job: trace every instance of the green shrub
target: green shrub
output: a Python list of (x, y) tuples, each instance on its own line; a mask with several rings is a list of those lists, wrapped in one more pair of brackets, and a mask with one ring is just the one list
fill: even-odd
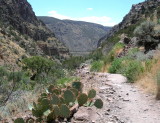
[(142, 73), (144, 71), (144, 67), (143, 67), (141, 62), (134, 60), (126, 58), (128, 57), (124, 57), (122, 58), (118, 58), (113, 61), (109, 69), (109, 72), (112, 73), (117, 73), (122, 74), (128, 78), (129, 82), (133, 82), (137, 79), (138, 75)]
[(33, 73), (39, 74), (43, 72), (47, 72), (48, 73), (51, 69), (51, 68), (54, 64), (55, 63), (51, 60), (44, 58), (40, 56), (34, 56), (30, 58), (27, 58), (23, 59), (22, 63), (23, 62), (24, 63), (24, 67), (22, 68), (26, 69), (30, 69)]
[(148, 51), (152, 49), (154, 49), (158, 46), (159, 42), (160, 41), (156, 38), (155, 34), (157, 33), (154, 29), (155, 25), (156, 27), (155, 23), (148, 21), (141, 23), (141, 25), (137, 27), (134, 31), (135, 36), (137, 36), (139, 38), (138, 43), (139, 46), (144, 46), (146, 51)]
[(96, 49), (95, 51), (90, 54), (87, 58), (88, 59), (93, 59), (95, 61), (101, 60), (103, 56), (102, 51), (101, 50), (103, 49)]
[(137, 48), (133, 48), (129, 50), (127, 56), (129, 57), (134, 55), (140, 50)]
[(65, 72), (61, 65), (57, 63), (52, 60), (39, 56), (34, 56), (30, 58), (26, 58), (21, 61), (24, 63), (23, 70), (26, 71), (26, 69), (29, 73), (29, 77), (30, 75), (31, 80), (35, 81), (41, 84), (44, 84), (56, 82), (56, 80), (57, 80), (64, 77), (65, 76)]
[(107, 64), (113, 62), (111, 61), (115, 61), (114, 60), (117, 56), (117, 51), (121, 49), (123, 49), (124, 45), (123, 43), (116, 43), (112, 50), (111, 50), (107, 56), (103, 56), (104, 65), (105, 64)]
[(85, 61), (85, 57), (79, 56), (73, 56), (68, 59), (64, 61), (62, 62), (64, 63), (62, 63), (65, 68), (69, 70), (73, 70), (79, 67), (81, 63), (83, 63)]
[(66, 77), (62, 78), (56, 81), (58, 82), (55, 84), (62, 85), (75, 81), (79, 79), (75, 77)]
[(114, 62), (115, 56), (114, 58), (114, 54), (115, 53), (111, 52), (106, 56), (104, 56), (102, 60), (103, 60), (104, 64), (105, 65), (111, 63), (113, 60)]
[(21, 38), (19, 35), (15, 35), (14, 40), (18, 42), (22, 39)]
[(121, 70), (122, 64), (123, 59), (122, 58), (119, 58), (115, 59), (112, 63), (110, 69), (109, 67), (109, 72), (112, 73), (117, 73), (117, 72), (120, 68)]
[(121, 71), (123, 75), (127, 77), (130, 83), (131, 82), (135, 82), (133, 81), (137, 80), (137, 78), (142, 72), (143, 74), (144, 69), (141, 62), (137, 61), (131, 61), (128, 65), (124, 66), (123, 70)]
[(49, 59), (39, 56), (34, 56), (30, 58), (27, 58), (23, 59), (22, 63), (23, 62), (24, 63), (23, 70), (30, 70), (32, 75), (33, 80), (38, 80), (43, 79), (43, 80), (50, 76), (55, 76), (57, 78), (63, 76), (63, 71), (60, 67), (60, 65)]
[(103, 66), (103, 61), (94, 61), (91, 65), (91, 71), (99, 72), (102, 68)]

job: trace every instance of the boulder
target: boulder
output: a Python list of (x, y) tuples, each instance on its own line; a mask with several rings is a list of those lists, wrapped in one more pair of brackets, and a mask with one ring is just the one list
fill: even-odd
[(94, 123), (98, 117), (97, 112), (96, 114), (96, 109), (93, 107), (80, 107), (78, 110), (78, 112), (74, 114), (74, 116), (72, 120), (72, 123)]

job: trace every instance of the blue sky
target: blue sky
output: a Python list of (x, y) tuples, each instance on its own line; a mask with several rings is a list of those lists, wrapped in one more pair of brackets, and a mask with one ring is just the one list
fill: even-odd
[(132, 4), (136, 4), (140, 2), (142, 2), (145, 0), (29, 0), (27, 1), (31, 4), (34, 11), (37, 16), (50, 16), (55, 17), (61, 19), (67, 19), (83, 21), (91, 22), (101, 24), (105, 26), (112, 26), (121, 22), (124, 16), (128, 13), (132, 6)]

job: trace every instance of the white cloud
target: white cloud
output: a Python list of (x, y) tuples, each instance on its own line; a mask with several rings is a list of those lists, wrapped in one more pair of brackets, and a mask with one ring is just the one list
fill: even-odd
[(56, 12), (58, 11), (52, 11), (48, 12), (50, 16), (60, 19), (72, 19), (70, 17), (62, 15), (58, 13)]
[(113, 26), (117, 24), (111, 20), (113, 19), (109, 18), (111, 17), (104, 16), (100, 17), (93, 16), (89, 17), (85, 17), (79, 18), (80, 21), (84, 21), (89, 22), (100, 24), (106, 26)]
[(82, 21), (94, 23), (100, 24), (106, 26), (113, 26), (117, 24), (117, 23), (112, 20), (112, 18), (105, 16), (98, 17), (96, 16), (84, 17), (78, 18), (74, 18), (60, 14), (55, 11), (52, 11), (48, 12), (49, 16), (54, 17), (59, 19), (63, 19), (61, 20), (66, 19), (80, 21)]
[(92, 11), (94, 9), (92, 8), (87, 8), (87, 10)]

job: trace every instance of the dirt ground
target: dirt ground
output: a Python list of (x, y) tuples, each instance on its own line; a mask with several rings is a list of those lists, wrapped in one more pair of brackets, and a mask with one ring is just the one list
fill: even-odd
[[(155, 96), (150, 94), (150, 95), (145, 93), (133, 84), (127, 83), (127, 79), (123, 76), (119, 74), (99, 73), (95, 73), (89, 72), (89, 66), (84, 67), (84, 68), (77, 70), (76, 74), (81, 78), (81, 80), (84, 84), (84, 90), (86, 93), (88, 89), (93, 88), (97, 90), (97, 98), (101, 98), (103, 100), (104, 104), (104, 105), (103, 109), (88, 108), (85, 109), (83, 108), (78, 111), (74, 118), (74, 123), (160, 123), (160, 102), (155, 100)], [(79, 115), (81, 115), (81, 118), (79, 118)], [(82, 119), (80, 120), (82, 121), (78, 120), (78, 119)]]

